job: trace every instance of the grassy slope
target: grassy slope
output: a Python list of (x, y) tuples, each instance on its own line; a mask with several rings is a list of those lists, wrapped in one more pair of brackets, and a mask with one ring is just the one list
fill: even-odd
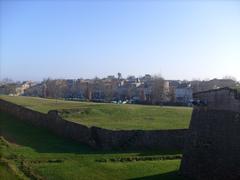
[[(4, 113), (0, 113), (0, 131), (4, 138), (0, 138), (0, 156), (13, 165), (18, 169), (17, 174), (22, 177), (41, 177), (49, 179), (112, 179), (164, 179), (179, 179), (177, 172), (180, 163), (180, 159), (168, 160), (155, 160), (156, 157), (166, 156), (166, 152), (109, 152), (95, 151), (85, 146), (77, 144), (71, 141), (60, 138), (43, 129), (34, 127), (28, 124), (22, 122)], [(125, 157), (130, 158), (137, 157), (142, 158), (147, 157), (151, 157), (154, 159), (150, 161), (111, 162), (98, 162), (95, 160), (108, 160), (112, 158), (116, 159)], [(9, 173), (4, 166), (0, 166), (1, 179), (10, 179), (15, 176)], [(177, 153), (173, 153), (168, 156), (172, 156)], [(23, 171), (25, 175), (22, 175)]]
[(77, 122), (84, 124), (88, 126), (96, 126), (111, 129), (143, 129), (147, 130), (158, 129), (169, 129), (188, 128), (189, 123), (192, 110), (192, 108), (180, 107), (166, 107), (154, 106), (132, 105), (101, 104), (95, 103), (78, 102), (59, 100), (47, 99), (28, 97), (19, 97), (1, 96), (0, 98), (22, 105), (28, 108), (36, 110), (41, 112), (46, 113), (50, 110), (56, 109), (60, 110), (67, 109), (77, 109), (77, 111), (63, 114), (63, 117), (69, 120)]
[(20, 179), (14, 174), (12, 173), (14, 172), (12, 172), (4, 165), (0, 163), (0, 179), (3, 180), (15, 180)]

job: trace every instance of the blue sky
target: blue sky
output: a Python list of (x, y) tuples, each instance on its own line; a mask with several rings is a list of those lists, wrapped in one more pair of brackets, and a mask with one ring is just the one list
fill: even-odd
[(166, 79), (193, 79), (220, 78), (227, 75), (235, 76), (240, 81), (240, 1), (180, 1), (138, 1), (134, 0), (130, 1), (63, 1), (44, 0), (34, 1), (11, 1), (1, 0), (0, 16), (0, 63), (1, 69), (0, 78), (11, 78), (15, 80), (41, 80), (48, 77), (55, 78), (91, 78), (97, 76), (102, 77), (108, 75), (114, 75), (120, 72), (125, 76), (129, 75), (160, 74)]

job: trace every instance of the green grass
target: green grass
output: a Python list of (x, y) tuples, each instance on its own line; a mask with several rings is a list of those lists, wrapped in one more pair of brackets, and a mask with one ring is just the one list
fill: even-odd
[(0, 179), (3, 180), (17, 180), (20, 178), (17, 176), (12, 172), (10, 171), (12, 170), (8, 169), (8, 167), (4, 164), (0, 163)]
[(192, 108), (184, 107), (166, 107), (156, 106), (134, 105), (125, 104), (123, 105), (96, 103), (79, 102), (59, 100), (38, 98), (30, 97), (22, 97), (0, 96), (3, 99), (26, 107), (40, 112), (46, 113), (50, 110), (58, 110), (62, 112), (62, 115), (65, 119), (83, 124), (89, 126), (95, 126), (104, 128), (117, 130), (122, 129), (141, 129), (145, 130), (168, 129), (175, 129), (188, 128), (192, 111)]
[[(122, 152), (108, 151), (110, 152), (93, 150), (86, 146), (59, 137), (42, 128), (37, 128), (29, 124), (23, 122), (4, 113), (0, 112), (0, 130), (1, 134), (0, 143), (0, 157), (10, 164), (14, 171), (9, 171), (7, 167), (0, 163), (0, 179), (18, 179), (15, 177), (20, 177), (23, 179), (35, 179), (39, 178), (50, 179), (72, 179), (94, 179), (98, 180), (129, 179), (181, 179), (177, 173), (180, 163), (180, 159), (175, 159), (181, 152), (144, 151)], [(173, 160), (160, 160), (162, 157), (168, 157)], [(121, 158), (130, 160), (121, 162)]]

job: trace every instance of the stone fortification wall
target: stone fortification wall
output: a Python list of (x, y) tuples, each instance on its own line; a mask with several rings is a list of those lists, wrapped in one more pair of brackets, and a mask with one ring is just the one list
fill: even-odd
[(143, 130), (123, 130), (119, 131), (109, 130), (101, 128), (95, 127), (89, 127), (73, 122), (65, 120), (59, 116), (57, 111), (50, 111), (46, 114), (40, 113), (12, 103), (0, 99), (0, 111), (8, 113), (16, 117), (20, 120), (28, 122), (34, 125), (39, 127), (43, 127), (49, 129), (50, 131), (63, 137), (70, 138), (98, 149), (144, 149), (156, 149), (177, 151), (181, 151), (184, 146), (185, 135), (187, 131), (186, 129), (166, 130), (145, 131)]
[(182, 174), (187, 177), (198, 180), (223, 180), (240, 179), (240, 115), (239, 106), (240, 102), (239, 97), (236, 91), (226, 88), (222, 89), (199, 93), (195, 94), (194, 97), (203, 100), (207, 100), (207, 107), (195, 107), (192, 114), (192, 118), (190, 124), (189, 131), (186, 137), (186, 141), (184, 149), (183, 158), (180, 169)]
[(207, 103), (207, 106), (209, 110), (228, 110), (238, 112), (240, 112), (240, 94), (235, 90), (228, 88), (220, 88), (222, 89), (211, 90), (203, 92), (195, 93), (192, 97), (196, 100), (202, 100), (202, 101)]

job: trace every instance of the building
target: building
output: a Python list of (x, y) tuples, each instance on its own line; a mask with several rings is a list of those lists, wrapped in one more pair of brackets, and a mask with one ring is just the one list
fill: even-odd
[(193, 92), (190, 84), (183, 84), (185, 85), (181, 85), (175, 89), (175, 100), (177, 103), (188, 104), (189, 104), (192, 99), (192, 96)]
[(20, 85), (20, 86), (16, 88), (16, 95), (15, 93), (16, 96), (23, 95), (25, 90), (29, 89), (33, 84), (33, 82), (31, 81), (26, 81), (24, 82)]

